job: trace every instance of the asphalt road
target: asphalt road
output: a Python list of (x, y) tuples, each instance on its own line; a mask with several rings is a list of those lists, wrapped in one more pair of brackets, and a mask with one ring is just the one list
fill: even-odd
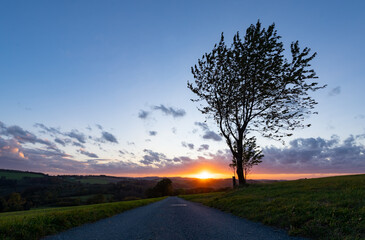
[(115, 216), (68, 230), (57, 235), (47, 237), (46, 240), (85, 240), (132, 240), (136, 239), (147, 240), (153, 240), (157, 239), (166, 240), (224, 240), (250, 240), (303, 239), (299, 238), (289, 237), (285, 231), (269, 227), (234, 216), (230, 214), (195, 203), (187, 201), (177, 197), (170, 197), (161, 201), (124, 212)]

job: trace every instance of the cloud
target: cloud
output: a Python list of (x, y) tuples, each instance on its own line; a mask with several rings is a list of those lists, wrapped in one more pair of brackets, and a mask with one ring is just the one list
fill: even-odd
[(156, 136), (157, 135), (157, 131), (149, 131), (149, 135), (152, 136)]
[(190, 143), (183, 142), (181, 143), (183, 147), (189, 148), (191, 150), (195, 149), (194, 148), (194, 144)]
[(47, 140), (41, 139), (32, 133), (23, 129), (20, 127), (15, 125), (13, 126), (6, 127), (6, 125), (1, 122), (0, 123), (0, 135), (11, 137), (22, 143), (30, 143), (35, 144), (37, 143), (45, 145), (50, 148), (56, 148), (55, 144)]
[(127, 141), (127, 145), (135, 145), (135, 143), (131, 141)]
[(205, 139), (210, 139), (216, 141), (221, 141), (222, 139), (222, 137), (217, 134), (213, 131), (211, 131), (206, 123), (198, 122), (193, 123), (197, 126), (199, 126), (202, 130), (204, 132), (202, 138)]
[(339, 86), (336, 87), (330, 90), (331, 91), (327, 94), (330, 96), (335, 96), (340, 94), (341, 92), (341, 87)]
[(208, 131), (204, 133), (203, 138), (206, 139), (210, 139), (216, 141), (221, 141), (222, 139), (223, 138), (214, 132), (212, 131)]
[(162, 104), (159, 105), (161, 106), (153, 106), (152, 109), (154, 110), (158, 110), (162, 111), (165, 115), (170, 115), (174, 117), (175, 118), (182, 117), (186, 115), (186, 113), (184, 109), (178, 109), (171, 107), (167, 107)]
[(63, 152), (58, 149), (42, 149), (34, 148), (30, 149), (25, 147), (23, 147), (22, 143), (13, 138), (14, 139), (5, 139), (0, 137), (0, 168), (32, 171), (36, 171), (62, 173), (76, 173), (84, 171), (88, 167), (80, 161), (71, 160), (72, 156)]
[(162, 165), (160, 164), (166, 161), (169, 161), (163, 153), (154, 152), (154, 151), (146, 149), (144, 149), (144, 151), (146, 154), (144, 155), (142, 160), (140, 160), (140, 164), (141, 163), (145, 165), (151, 165), (153, 164), (158, 165)]
[(98, 157), (95, 153), (91, 153), (87, 151), (83, 150), (85, 149), (82, 149), (78, 150), (78, 152), (86, 156), (93, 158), (98, 158)]
[(41, 123), (35, 123), (34, 126), (35, 127), (41, 128), (44, 131), (42, 132), (46, 132), (52, 135), (61, 134), (62, 134), (59, 129), (52, 127), (48, 127)]
[(82, 133), (75, 129), (72, 130), (72, 131), (65, 134), (67, 136), (71, 138), (73, 138), (77, 140), (81, 143), (86, 143), (86, 139), (85, 141), (86, 137), (85, 134)]
[(199, 151), (209, 150), (209, 145), (207, 144), (204, 144), (200, 145), (200, 146), (198, 150)]
[(66, 145), (65, 141), (62, 140), (58, 138), (57, 137), (54, 141), (57, 143), (62, 144), (60, 145), (65, 146)]
[(150, 114), (150, 112), (142, 110), (141, 109), (138, 115), (139, 118), (143, 119), (147, 119)]
[(72, 145), (78, 147), (85, 148), (85, 146), (84, 145), (79, 143), (79, 142), (72, 141)]
[(360, 143), (361, 135), (355, 136), (355, 137), (351, 135), (343, 141), (341, 143), (340, 138), (334, 135), (331, 139), (317, 138), (299, 138), (291, 141), (288, 147), (284, 148), (278, 148), (273, 146), (264, 148), (263, 152), (265, 156), (262, 163), (257, 168), (257, 172), (274, 173), (354, 173), (365, 172), (365, 147)]
[(102, 131), (102, 138), (107, 141), (110, 142), (114, 143), (118, 143), (118, 142), (114, 135), (108, 132), (104, 131), (103, 133)]

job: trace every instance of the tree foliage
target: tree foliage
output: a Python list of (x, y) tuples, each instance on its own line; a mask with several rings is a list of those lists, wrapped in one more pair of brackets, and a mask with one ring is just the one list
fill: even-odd
[(173, 192), (172, 181), (168, 178), (164, 178), (158, 182), (152, 189), (148, 189), (147, 192), (147, 196), (150, 197), (154, 197), (169, 196), (173, 194)]
[[(244, 174), (244, 178), (247, 179), (247, 177), (251, 170), (253, 166), (257, 165), (263, 161), (261, 160), (264, 156), (262, 152), (259, 147), (256, 143), (256, 138), (254, 137), (250, 137), (252, 138), (245, 139), (243, 145), (243, 150), (242, 167)], [(233, 157), (232, 162), (230, 165), (234, 170), (237, 168), (237, 161), (235, 157)]]
[(284, 48), (274, 24), (270, 25), (267, 29), (261, 27), (260, 21), (252, 25), (246, 30), (246, 34), (242, 40), (238, 32), (234, 36), (231, 47), (227, 46), (222, 32), (220, 43), (216, 44), (210, 53), (205, 53), (202, 58), (198, 60), (198, 64), (192, 67), (192, 73), (195, 79), (193, 83), (188, 82), (188, 88), (199, 97), (192, 101), (202, 101), (206, 103), (198, 108), (202, 113), (213, 117), (220, 129), (221, 134), (225, 139), (234, 157), (237, 161), (237, 174), (241, 185), (245, 183), (243, 172), (241, 167), (243, 159), (243, 147), (244, 141), (250, 133), (257, 132), (266, 137), (280, 140), (284, 137), (292, 135), (292, 131), (299, 127), (311, 126), (303, 123), (306, 115), (315, 114), (313, 109), (317, 102), (308, 94), (326, 86), (320, 86), (312, 80), (317, 78), (315, 71), (311, 67), (310, 63), (317, 53), (310, 54), (310, 48), (300, 49), (298, 41), (292, 43), (290, 47), (291, 55), (290, 61), (284, 57)]

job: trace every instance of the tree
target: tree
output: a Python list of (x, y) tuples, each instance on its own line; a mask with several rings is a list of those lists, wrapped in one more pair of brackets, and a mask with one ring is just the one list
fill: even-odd
[[(245, 180), (247, 180), (247, 177), (253, 166), (257, 165), (262, 162), (261, 159), (265, 156), (262, 154), (262, 150), (260, 150), (256, 143), (256, 138), (254, 137), (250, 137), (252, 138), (244, 139), (243, 148), (242, 168), (243, 170)], [(237, 167), (237, 161), (235, 157), (233, 157), (232, 162), (229, 166), (233, 168), (235, 170)]]
[(202, 101), (206, 103), (198, 108), (203, 114), (207, 114), (215, 120), (233, 155), (237, 162), (237, 173), (240, 185), (246, 184), (243, 170), (244, 150), (244, 140), (248, 138), (248, 134), (257, 132), (266, 137), (279, 140), (286, 136), (290, 136), (296, 128), (310, 126), (304, 124), (304, 117), (317, 113), (312, 110), (317, 102), (308, 94), (326, 86), (318, 86), (318, 82), (313, 82), (317, 77), (313, 69), (310, 69), (310, 63), (317, 53), (310, 54), (310, 48), (300, 49), (298, 41), (291, 43), (291, 61), (287, 60), (284, 56), (284, 48), (274, 24), (270, 25), (267, 29), (261, 27), (260, 20), (255, 25), (251, 25), (246, 31), (246, 36), (242, 40), (238, 32), (234, 35), (232, 46), (227, 48), (222, 32), (220, 43), (216, 44), (210, 53), (205, 53), (202, 58), (198, 60), (198, 64), (191, 68), (195, 83), (188, 82), (188, 88), (199, 97), (192, 101)]
[(147, 194), (148, 197), (155, 197), (168, 196), (173, 194), (173, 192), (172, 181), (168, 178), (164, 178), (158, 182), (152, 189), (148, 189), (146, 194)]

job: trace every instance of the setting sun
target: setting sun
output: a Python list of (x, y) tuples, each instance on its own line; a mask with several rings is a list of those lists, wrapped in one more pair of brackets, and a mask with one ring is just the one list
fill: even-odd
[(204, 171), (200, 172), (200, 173), (196, 175), (196, 178), (203, 179), (214, 178), (214, 174), (212, 174), (206, 171)]

